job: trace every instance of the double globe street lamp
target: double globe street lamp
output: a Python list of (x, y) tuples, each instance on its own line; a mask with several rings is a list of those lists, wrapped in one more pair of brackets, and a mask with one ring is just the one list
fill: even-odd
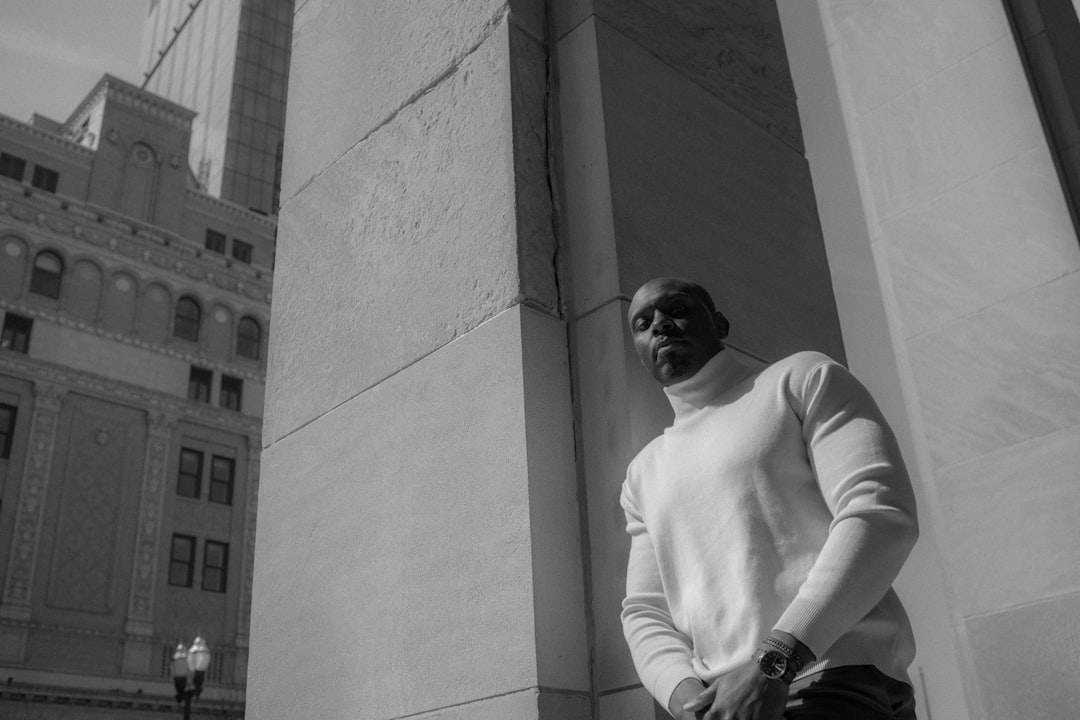
[(191, 706), (192, 700), (200, 695), (205, 674), (211, 659), (211, 652), (202, 637), (196, 637), (188, 649), (182, 642), (178, 645), (172, 659), (172, 672), (177, 693), (176, 698), (178, 703), (183, 707), (184, 715), (184, 720), (190, 720)]

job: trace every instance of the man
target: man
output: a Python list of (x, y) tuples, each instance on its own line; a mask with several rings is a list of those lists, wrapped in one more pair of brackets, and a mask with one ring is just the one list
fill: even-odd
[(644, 284), (632, 299), (627, 318), (640, 361), (663, 387), (675, 412), (675, 422), (631, 461), (621, 495), (631, 544), (622, 617), (624, 633), (643, 684), (677, 720), (699, 718), (729, 720), (914, 718), (914, 699), (906, 670), (914, 655), (914, 641), (906, 614), (890, 586), (918, 536), (914, 496), (894, 438), (868, 392), (841, 366), (820, 353), (801, 352), (762, 369), (746, 366), (723, 344), (729, 325), (701, 285), (676, 278), (658, 278)]

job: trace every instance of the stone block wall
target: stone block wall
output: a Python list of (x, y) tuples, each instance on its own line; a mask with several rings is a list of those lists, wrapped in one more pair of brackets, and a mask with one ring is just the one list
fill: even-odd
[(260, 499), (249, 695), (252, 716), (403, 717), (653, 718), (653, 704), (638, 683), (618, 627), (627, 545), (617, 495), (627, 461), (671, 419), (664, 396), (633, 358), (623, 327), (628, 297), (641, 282), (660, 273), (693, 276), (708, 286), (736, 326), (732, 341), (751, 358), (770, 359), (806, 347), (844, 355), (775, 9), (770, 2), (680, 4), (555, 2), (365, 3), (308, 0), (296, 11)]
[(248, 712), (257, 717), (318, 717), (583, 718), (589, 714), (589, 682), (566, 327), (561, 315), (548, 171), (547, 71), (542, 12), (493, 2), (375, 4), (340, 1), (304, 3), (297, 7), (278, 254), (256, 566)]
[[(922, 600), (938, 605), (940, 618), (922, 618), (941, 630), (920, 640), (927, 665), (925, 706), (936, 717), (1012, 718), (1069, 715), (1078, 701), (1076, 681), (1060, 672), (1076, 653), (1075, 633), (1070, 631), (1078, 604), (1075, 516), (1080, 498), (1074, 478), (1078, 452), (1076, 388), (1080, 334), (1075, 323), (1080, 255), (1077, 237), (1002, 3), (875, 2), (871, 4), (823, 1), (807, 13), (803, 3), (783, 2), (786, 35), (807, 42), (799, 57), (800, 109), (833, 267), (844, 266), (845, 293), (838, 293), (842, 322), (851, 360), (853, 367), (886, 368), (903, 390), (894, 405), (909, 431), (923, 502), (925, 549), (929, 535), (945, 586)], [(809, 38), (815, 22), (821, 38)]]

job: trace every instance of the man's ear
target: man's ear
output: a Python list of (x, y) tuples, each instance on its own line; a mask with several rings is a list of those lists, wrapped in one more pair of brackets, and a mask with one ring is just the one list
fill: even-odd
[(721, 312), (717, 311), (714, 314), (714, 320), (718, 333), (719, 338), (723, 339), (727, 337), (730, 329), (730, 324), (726, 317)]

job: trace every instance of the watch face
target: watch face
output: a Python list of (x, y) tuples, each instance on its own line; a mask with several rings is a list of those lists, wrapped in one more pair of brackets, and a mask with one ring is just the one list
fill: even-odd
[(773, 650), (766, 650), (760, 657), (758, 663), (762, 673), (769, 679), (777, 679), (783, 676), (787, 668), (787, 660), (784, 655), (777, 651)]

